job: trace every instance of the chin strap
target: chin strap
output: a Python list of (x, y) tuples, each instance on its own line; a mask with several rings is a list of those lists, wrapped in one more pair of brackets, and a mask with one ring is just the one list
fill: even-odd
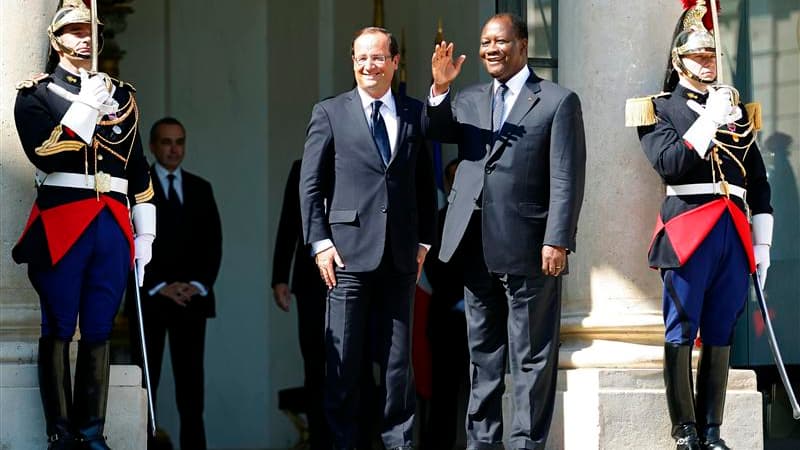
[(673, 65), (680, 74), (685, 77), (701, 83), (710, 85), (716, 82), (717, 78), (710, 80), (705, 80), (688, 70), (684, 64), (683, 65), (682, 57), (674, 55), (672, 59)]
[[(83, 55), (78, 53), (73, 49), (67, 46), (61, 41), (60, 36), (55, 36), (48, 30), (49, 37), (51, 42), (56, 48), (57, 52), (62, 52), (67, 55), (71, 57), (87, 60), (91, 60), (91, 55)], [(104, 39), (100, 35), (99, 42), (98, 54), (102, 52), (104, 45)]]

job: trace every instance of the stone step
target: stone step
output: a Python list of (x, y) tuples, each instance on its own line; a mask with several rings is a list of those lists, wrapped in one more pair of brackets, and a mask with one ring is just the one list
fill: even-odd
[[(37, 366), (32, 364), (1, 363), (0, 368), (0, 450), (28, 450), (46, 447), (45, 424), (38, 387)], [(128, 365), (111, 365), (110, 384), (105, 432), (110, 446), (116, 450), (140, 450), (146, 448), (147, 418), (147, 403), (145, 390), (141, 386), (141, 371), (138, 366)]]
[[(645, 448), (649, 450), (675, 450), (675, 442), (670, 436), (671, 427), (666, 403), (662, 369), (571, 369), (558, 372), (556, 404), (546, 450), (588, 450)], [(729, 381), (721, 434), (730, 447), (738, 449), (760, 450), (764, 448), (762, 417), (762, 394), (758, 391), (755, 372), (747, 370), (730, 370)], [(506, 393), (503, 398), (504, 440), (508, 444), (513, 406), (512, 398)], [(512, 380), (509, 374), (506, 378), (506, 392), (511, 392)]]

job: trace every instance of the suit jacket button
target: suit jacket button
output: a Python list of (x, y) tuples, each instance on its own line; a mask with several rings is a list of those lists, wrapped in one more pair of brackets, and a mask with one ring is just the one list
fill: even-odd
[(493, 172), (494, 168), (495, 167), (486, 167), (485, 169), (485, 173), (487, 174), (491, 174)]
[(382, 213), (386, 213), (387, 211), (387, 209), (385, 205), (381, 205), (380, 208), (380, 212)]

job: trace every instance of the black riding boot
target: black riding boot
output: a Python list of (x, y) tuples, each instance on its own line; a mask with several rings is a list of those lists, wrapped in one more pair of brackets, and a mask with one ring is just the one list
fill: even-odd
[(691, 366), (691, 345), (682, 345), (665, 343), (664, 374), (667, 401), (672, 427), (672, 437), (677, 441), (677, 450), (697, 450), (701, 449), (696, 427)]
[(76, 444), (69, 420), (69, 409), (72, 403), (69, 358), (69, 342), (43, 336), (39, 341), (38, 358), (38, 369), (39, 387), (46, 423), (46, 432), (48, 436), (48, 450), (73, 450)]
[(717, 346), (703, 345), (698, 366), (696, 408), (697, 412), (698, 428), (701, 440), (702, 448), (712, 450), (731, 450), (720, 437), (720, 427), (722, 423), (729, 368), (730, 346)]
[(91, 343), (80, 340), (78, 347), (78, 354), (76, 366), (73, 412), (73, 421), (77, 428), (78, 437), (82, 442), (82, 449), (89, 450), (110, 450), (103, 435), (109, 383), (109, 360), (110, 346), (108, 341), (96, 343)]

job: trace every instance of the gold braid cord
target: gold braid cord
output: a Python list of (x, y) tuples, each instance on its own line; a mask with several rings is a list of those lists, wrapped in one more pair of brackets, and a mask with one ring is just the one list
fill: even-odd
[[(727, 186), (727, 182), (725, 176), (722, 166), (723, 161), (719, 153), (725, 153), (736, 165), (745, 179), (747, 175), (746, 169), (743, 163), (751, 147), (755, 141), (754, 125), (752, 121), (741, 123), (736, 123), (737, 127), (745, 129), (741, 132), (737, 132), (723, 128), (718, 129), (716, 134), (721, 138), (726, 137), (736, 143), (742, 142), (742, 145), (724, 142), (715, 136), (711, 141), (715, 144), (712, 150), (712, 164), (711, 169), (712, 180), (716, 182), (717, 172), (723, 186)], [(737, 153), (741, 154), (741, 158), (737, 156)]]
[[(120, 109), (124, 112), (119, 116), (113, 119), (100, 121), (99, 124), (103, 126), (115, 126), (124, 122), (133, 112), (134, 118), (134, 122), (125, 135), (120, 139), (115, 141), (107, 139), (97, 133), (95, 143), (101, 148), (107, 151), (117, 158), (124, 162), (126, 167), (134, 144), (135, 138), (130, 137), (136, 130), (138, 126), (139, 116), (138, 106), (133, 95), (131, 94), (126, 104)], [(130, 138), (130, 145), (127, 154), (124, 156), (113, 150), (112, 146), (118, 145), (124, 142)]]

